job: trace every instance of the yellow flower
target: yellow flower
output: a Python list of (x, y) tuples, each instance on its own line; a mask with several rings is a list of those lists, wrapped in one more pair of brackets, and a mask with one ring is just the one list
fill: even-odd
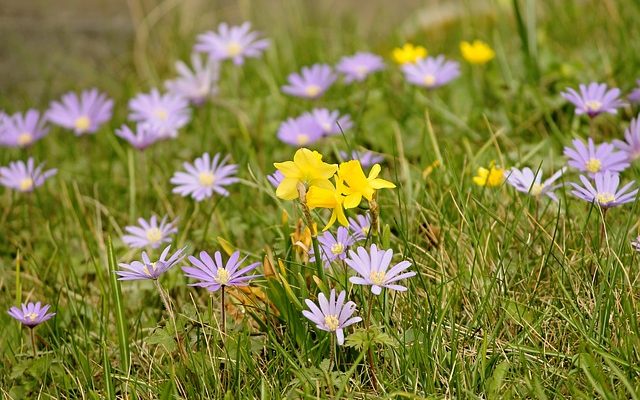
[(368, 177), (365, 175), (359, 160), (352, 160), (340, 164), (338, 171), (339, 183), (338, 189), (346, 196), (344, 203), (345, 208), (354, 208), (359, 205), (363, 197), (370, 201), (372, 200), (375, 190), (386, 188), (393, 188), (397, 187), (393, 183), (377, 177), (381, 170), (380, 164), (375, 164), (372, 168)]
[(336, 177), (337, 188), (330, 184), (330, 188), (311, 186), (307, 194), (307, 204), (310, 209), (319, 208), (323, 208), (332, 209), (332, 214), (327, 224), (322, 231), (325, 231), (334, 224), (336, 220), (341, 224), (345, 226), (349, 226), (349, 223), (344, 212), (343, 205), (345, 198), (341, 193), (341, 189), (343, 186), (338, 177)]
[(464, 41), (460, 43), (460, 50), (464, 59), (470, 63), (475, 64), (484, 64), (491, 60), (495, 57), (495, 53), (491, 47), (487, 44), (479, 40), (476, 40), (472, 43)]
[(337, 171), (337, 165), (322, 162), (322, 155), (316, 151), (312, 151), (305, 148), (297, 150), (292, 161), (288, 161), (279, 163), (273, 163), (275, 167), (282, 172), (284, 178), (276, 190), (277, 197), (287, 200), (293, 200), (299, 198), (298, 185), (300, 183), (306, 187), (315, 186), (326, 188), (331, 188), (332, 186), (329, 180)]
[(395, 62), (402, 65), (406, 64), (413, 63), (427, 56), (427, 51), (424, 47), (420, 46), (415, 46), (410, 43), (405, 43), (402, 47), (393, 49), (392, 56)]
[(505, 172), (504, 168), (496, 167), (494, 162), (491, 162), (489, 168), (489, 169), (481, 167), (477, 169), (477, 176), (473, 177), (473, 182), (480, 186), (484, 186), (493, 187), (500, 186), (504, 182), (505, 178)]

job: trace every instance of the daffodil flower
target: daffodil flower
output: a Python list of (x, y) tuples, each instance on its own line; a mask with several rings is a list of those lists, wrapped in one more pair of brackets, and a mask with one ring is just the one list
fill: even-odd
[(340, 164), (338, 171), (339, 181), (342, 187), (337, 188), (346, 196), (344, 200), (344, 207), (348, 209), (357, 207), (360, 203), (363, 197), (372, 202), (375, 190), (386, 188), (395, 188), (396, 186), (391, 182), (378, 178), (381, 168), (379, 164), (375, 164), (372, 168), (368, 176), (365, 175), (359, 160), (352, 160)]

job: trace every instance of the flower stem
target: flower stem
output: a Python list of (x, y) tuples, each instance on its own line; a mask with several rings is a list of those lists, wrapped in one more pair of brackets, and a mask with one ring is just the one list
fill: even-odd
[(377, 196), (374, 191), (370, 204), (371, 224), (370, 231), (371, 229), (371, 235), (377, 238), (379, 234), (379, 207), (377, 201)]
[(178, 347), (181, 355), (186, 356), (185, 350), (180, 339), (175, 318), (175, 314), (173, 312), (168, 294), (164, 290), (157, 279), (155, 279), (154, 282), (162, 300), (165, 307), (167, 311), (174, 330)]
[(299, 200), (302, 207), (306, 222), (308, 228), (309, 228), (311, 235), (312, 244), (314, 252), (315, 264), (317, 273), (320, 279), (323, 281), (325, 280), (324, 268), (322, 264), (322, 259), (317, 238), (317, 232), (314, 226), (313, 221), (310, 210), (306, 202), (306, 189), (303, 184), (299, 184), (297, 188), (299, 196)]
[(135, 167), (135, 163), (133, 150), (129, 147), (127, 154), (128, 165), (129, 185), (129, 217), (132, 221), (135, 217), (136, 211), (136, 188)]
[[(378, 389), (378, 382), (375, 369), (373, 357), (372, 343), (369, 343), (367, 351), (368, 353), (368, 361), (369, 369), (371, 376), (372, 387), (376, 392)], [(368, 309), (366, 318), (365, 323), (365, 330), (369, 331), (371, 319), (371, 314), (373, 302), (373, 292), (369, 293)]]
[(36, 358), (37, 354), (36, 344), (35, 337), (34, 329), (32, 328), (30, 328), (30, 334), (32, 345), (33, 357)]
[(226, 317), (225, 296), (225, 285), (221, 286), (221, 325), (222, 339), (222, 343), (224, 343), (224, 341), (226, 334)]

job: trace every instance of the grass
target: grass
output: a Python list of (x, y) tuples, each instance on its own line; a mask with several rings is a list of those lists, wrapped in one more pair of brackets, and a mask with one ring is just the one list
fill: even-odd
[[(575, 398), (636, 399), (640, 390), (638, 261), (628, 242), (638, 234), (637, 203), (610, 210), (602, 238), (600, 210), (572, 197), (567, 188), (559, 190), (560, 205), (542, 201), (537, 220), (535, 200), (506, 187), (480, 189), (470, 181), (477, 168), (495, 160), (504, 166), (542, 166), (545, 175), (563, 165), (562, 148), (574, 137), (587, 137), (591, 128), (558, 95), (563, 88), (596, 79), (629, 90), (638, 78), (640, 6), (633, 0), (538, 2), (531, 0), (497, 1), (479, 15), (472, 1), (460, 3), (454, 17), (435, 26), (416, 28), (413, 19), (390, 29), (381, 14), (374, 18), (391, 33), (379, 38), (374, 24), (363, 30), (354, 14), (331, 13), (331, 7), (284, 1), (242, 5), (243, 14), (270, 37), (274, 44), (263, 59), (250, 61), (240, 69), (224, 64), (219, 98), (194, 111), (193, 120), (174, 142), (159, 143), (144, 153), (133, 152), (112, 133), (125, 120), (127, 99), (171, 76), (173, 59), (187, 59), (197, 30), (184, 29), (177, 10), (162, 13), (145, 2), (140, 13), (157, 19), (154, 26), (139, 25), (134, 52), (104, 66), (108, 76), (74, 79), (53, 69), (31, 97), (18, 90), (0, 95), (0, 108), (13, 112), (30, 106), (42, 108), (65, 91), (98, 86), (116, 98), (116, 116), (98, 135), (78, 138), (57, 128), (29, 150), (2, 150), (0, 165), (31, 155), (60, 170), (57, 176), (30, 196), (0, 190), (0, 309), (28, 300), (50, 302), (58, 315), (37, 329), (38, 356), (33, 358), (28, 333), (5, 313), (0, 313), (0, 392), (6, 398), (162, 398)], [(279, 122), (316, 105), (279, 93), (287, 74), (313, 62), (335, 63), (342, 55), (365, 49), (385, 55), (406, 40), (425, 44), (431, 53), (459, 59), (458, 41), (482, 37), (495, 47), (498, 57), (484, 68), (464, 65), (461, 78), (432, 93), (407, 85), (394, 65), (361, 85), (335, 85), (317, 104), (339, 109), (355, 118), (356, 128), (341, 138), (324, 141), (317, 148), (331, 160), (339, 150), (358, 145), (387, 154), (382, 173), (399, 187), (381, 193), (382, 243), (410, 261), (418, 275), (406, 281), (409, 291), (399, 295), (385, 291), (376, 301), (371, 318), (375, 329), (353, 333), (349, 346), (339, 348), (332, 363), (330, 338), (302, 318), (303, 300), (347, 281), (342, 268), (328, 269), (325, 281), (316, 277), (315, 266), (298, 261), (289, 238), (302, 214), (293, 204), (276, 198), (264, 175), (273, 172), (272, 162), (290, 159), (294, 151), (274, 138)], [(236, 249), (265, 264), (260, 269), (266, 276), (244, 291), (228, 291), (227, 337), (219, 336), (219, 297), (190, 287), (178, 267), (161, 278), (177, 313), (174, 327), (153, 283), (118, 282), (112, 273), (118, 262), (128, 262), (140, 256), (121, 243), (123, 227), (154, 213), (180, 219), (176, 246), (188, 245), (190, 252)], [(205, 151), (227, 153), (241, 166), (241, 183), (232, 186), (230, 197), (199, 203), (171, 194), (170, 175)], [(595, 141), (617, 139), (638, 109), (626, 108), (618, 115), (596, 119)], [(349, 295), (363, 317), (370, 300), (365, 291), (348, 285)], [(379, 387), (375, 390), (367, 364), (370, 343)], [(631, 166), (622, 180), (638, 179), (639, 167)], [(179, 351), (176, 334), (188, 348), (185, 356)], [(564, 181), (577, 179), (574, 171)]]

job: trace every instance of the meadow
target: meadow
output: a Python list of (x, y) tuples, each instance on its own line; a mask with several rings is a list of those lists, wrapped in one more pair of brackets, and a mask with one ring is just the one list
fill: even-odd
[(640, 134), (640, 3), (634, 0), (402, 2), (220, 1), (127, 1), (131, 28), (101, 31), (98, 24), (72, 40), (68, 30), (59, 53), (44, 51), (52, 42), (35, 43), (36, 34), (23, 36), (19, 23), (4, 29), (0, 84), (0, 390), (5, 399), (277, 399), (281, 398), (504, 399), (640, 399), (640, 291), (638, 287)]

